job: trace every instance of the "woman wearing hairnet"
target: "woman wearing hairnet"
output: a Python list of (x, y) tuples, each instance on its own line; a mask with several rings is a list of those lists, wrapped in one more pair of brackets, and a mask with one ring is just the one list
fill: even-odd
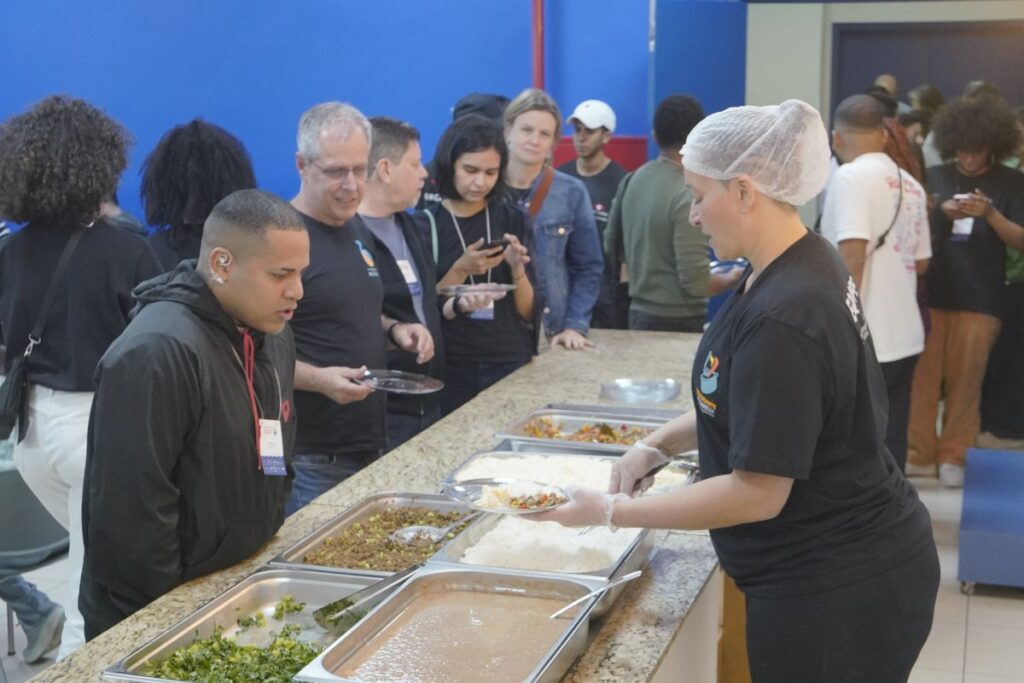
[[(884, 446), (886, 411), (885, 387), (854, 283), (834, 248), (804, 227), (794, 207), (815, 197), (827, 182), (829, 140), (818, 112), (802, 101), (790, 100), (778, 106), (732, 108), (708, 117), (692, 130), (682, 151), (686, 182), (694, 193), (690, 221), (702, 230), (720, 259), (748, 258), (750, 264), (738, 288), (704, 333), (693, 368), (692, 393), (696, 409), (661, 427), (625, 455), (614, 467), (609, 493), (570, 487), (571, 504), (530, 518), (555, 520), (569, 526), (605, 525), (678, 529), (709, 529), (721, 564), (747, 598), (747, 645), (754, 682), (906, 681), (931, 626), (940, 572), (929, 515)], [(659, 495), (629, 497), (649, 486), (651, 470), (668, 461), (668, 455), (698, 448), (704, 481)]]

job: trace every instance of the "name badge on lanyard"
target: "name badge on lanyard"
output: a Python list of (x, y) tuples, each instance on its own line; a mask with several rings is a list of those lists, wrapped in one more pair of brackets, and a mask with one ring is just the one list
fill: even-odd
[(280, 420), (259, 419), (260, 436), (259, 445), (259, 454), (262, 471), (267, 476), (287, 476), (287, 470), (285, 464), (282, 428)]
[(422, 286), (418, 279), (416, 271), (408, 259), (397, 259), (397, 264), (401, 272), (410, 292), (414, 296), (419, 296), (422, 292)]
[(487, 306), (476, 310), (471, 313), (469, 317), (474, 320), (491, 321), (495, 320), (495, 303), (492, 299)]

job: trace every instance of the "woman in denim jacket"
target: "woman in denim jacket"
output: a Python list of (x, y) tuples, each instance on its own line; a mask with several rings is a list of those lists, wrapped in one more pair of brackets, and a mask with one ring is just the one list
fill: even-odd
[[(545, 332), (552, 346), (563, 346), (568, 349), (583, 349), (594, 346), (588, 339), (591, 315), (598, 296), (603, 266), (603, 257), (599, 236), (587, 190), (580, 180), (549, 168), (547, 163), (560, 134), (561, 115), (557, 105), (547, 93), (536, 89), (526, 89), (509, 104), (505, 112), (505, 135), (509, 150), (507, 173), (511, 194), (520, 206), (534, 217), (535, 263), (544, 300), (543, 321)], [(547, 174), (553, 174), (545, 195), (542, 188)], [(539, 198), (541, 206), (531, 206)]]

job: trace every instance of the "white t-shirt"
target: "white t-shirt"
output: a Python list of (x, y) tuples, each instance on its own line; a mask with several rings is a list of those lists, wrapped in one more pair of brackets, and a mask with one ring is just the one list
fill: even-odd
[[(926, 195), (921, 185), (908, 173), (899, 170), (894, 161), (885, 153), (868, 153), (842, 166), (833, 175), (829, 184), (821, 222), (821, 233), (834, 244), (850, 239), (867, 239), (867, 256), (860, 288), (861, 299), (879, 362), (890, 362), (918, 354), (924, 349), (924, 331), (916, 296), (917, 283), (915, 261), (930, 258), (931, 250)], [(878, 240), (890, 226), (899, 204), (899, 215), (881, 248), (876, 249)], [(900, 201), (900, 177), (904, 193)]]

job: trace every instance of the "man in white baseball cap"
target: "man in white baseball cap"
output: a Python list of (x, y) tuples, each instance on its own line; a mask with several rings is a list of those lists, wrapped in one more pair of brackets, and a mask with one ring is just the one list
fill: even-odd
[[(566, 121), (573, 127), (572, 137), (577, 158), (562, 165), (557, 169), (583, 181), (589, 193), (598, 230), (602, 238), (607, 224), (610, 205), (620, 181), (627, 171), (620, 165), (606, 156), (604, 151), (616, 127), (616, 116), (611, 107), (603, 101), (591, 99), (581, 102)], [(606, 263), (598, 300), (592, 315), (592, 327), (626, 329), (628, 312), (628, 294), (623, 290), (620, 306), (615, 306), (615, 288), (618, 279), (615, 264)]]

